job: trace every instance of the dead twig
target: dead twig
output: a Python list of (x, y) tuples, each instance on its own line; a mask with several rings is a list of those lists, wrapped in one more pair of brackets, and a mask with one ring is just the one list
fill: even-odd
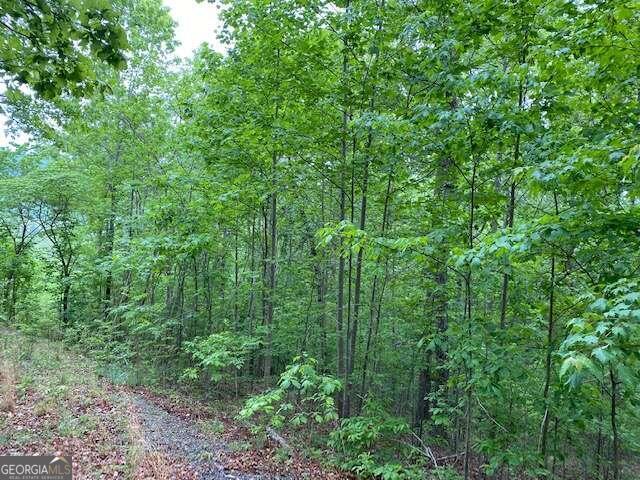
[(438, 467), (438, 463), (436, 458), (431, 448), (427, 445), (424, 442), (415, 432), (411, 431), (411, 433), (415, 439), (419, 442), (423, 449), (423, 453), (431, 460), (436, 468)]

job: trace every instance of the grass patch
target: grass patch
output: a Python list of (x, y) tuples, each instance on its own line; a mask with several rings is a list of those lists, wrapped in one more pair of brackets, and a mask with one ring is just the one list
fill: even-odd
[(44, 398), (37, 401), (33, 408), (33, 413), (38, 417), (45, 417), (53, 414), (57, 412), (57, 407), (53, 399), (48, 398)]
[(228, 447), (231, 452), (242, 452), (252, 450), (253, 446), (250, 441), (236, 440), (238, 441), (233, 441), (229, 442)]
[(11, 413), (15, 411), (16, 405), (16, 369), (15, 365), (7, 360), (3, 360), (0, 364), (0, 412), (4, 412)]
[(68, 413), (62, 415), (57, 428), (59, 434), (65, 437), (74, 438), (78, 438), (83, 436), (88, 432), (96, 428), (97, 422), (94, 418), (87, 415), (83, 415), (76, 417)]
[(198, 429), (202, 432), (209, 435), (215, 436), (219, 435), (223, 433), (225, 429), (224, 423), (218, 419), (212, 418), (214, 419), (202, 420), (198, 420), (197, 425)]

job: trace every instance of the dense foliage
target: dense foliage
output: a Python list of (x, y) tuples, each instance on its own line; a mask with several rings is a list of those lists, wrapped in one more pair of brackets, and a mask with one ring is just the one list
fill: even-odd
[(30, 85), (35, 91), (49, 99), (65, 91), (76, 93), (92, 91), (97, 81), (95, 68), (92, 64), (92, 56), (118, 68), (124, 66), (126, 62), (122, 50), (127, 47), (125, 30), (119, 25), (118, 18), (108, 0), (59, 0), (53, 3), (40, 0), (1, 0), (0, 5), (0, 32), (0, 72), (10, 74), (11, 83)]
[[(36, 333), (61, 337), (138, 382), (191, 382), (221, 395), (262, 393), (248, 400), (242, 415), (290, 428), (304, 425), (330, 437), (337, 461), (364, 476), (391, 478), (453, 478), (456, 469), (463, 478), (636, 478), (640, 448), (640, 198), (640, 60), (640, 4), (635, 0), (479, 0), (465, 1), (341, 0), (230, 0), (222, 2), (224, 56), (203, 45), (188, 65), (173, 60), (173, 23), (159, 0), (68, 1), (55, 6), (26, 1), (1, 3), (3, 23), (0, 66), (15, 81), (32, 85), (35, 93), (13, 89), (3, 101), (15, 128), (31, 133), (30, 143), (0, 151), (0, 281), (4, 321)], [(26, 38), (11, 29), (23, 18), (43, 25)], [(98, 71), (106, 87), (99, 92), (80, 88)], [(38, 49), (48, 51), (61, 44), (60, 59), (43, 61)], [(90, 18), (98, 10), (106, 20), (97, 27)], [(81, 21), (54, 22), (58, 15)]]

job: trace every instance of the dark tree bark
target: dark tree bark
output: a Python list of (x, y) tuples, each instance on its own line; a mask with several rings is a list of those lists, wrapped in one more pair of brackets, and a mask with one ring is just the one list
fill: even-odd
[[(554, 343), (555, 317), (554, 313), (555, 301), (556, 265), (556, 257), (552, 254), (550, 264), (550, 281), (549, 294), (546, 353), (545, 360), (545, 380), (543, 392), (544, 410), (543, 423), (542, 423), (540, 439), (540, 453), (543, 465), (547, 467), (547, 445), (549, 421), (549, 401), (551, 381), (553, 347)], [(558, 204), (557, 195), (555, 191), (553, 195), (556, 215), (558, 213)]]
[(609, 372), (611, 392), (610, 417), (613, 438), (612, 447), (612, 458), (613, 480), (619, 480), (620, 476), (620, 444), (617, 419), (617, 409), (618, 393), (617, 388), (619, 383), (616, 378), (612, 364), (609, 367)]
[[(377, 332), (384, 294), (384, 285), (386, 281), (388, 258), (385, 258), (384, 265), (383, 285), (378, 295), (380, 279), (377, 271), (374, 275), (371, 290), (369, 322), (363, 362), (363, 367), (360, 391), (362, 397), (366, 396), (368, 389), (367, 381), (370, 355), (371, 355), (372, 345), (375, 340), (374, 332)], [(393, 176), (393, 171), (388, 173), (381, 225), (381, 234), (384, 238), (389, 221), (389, 214)]]

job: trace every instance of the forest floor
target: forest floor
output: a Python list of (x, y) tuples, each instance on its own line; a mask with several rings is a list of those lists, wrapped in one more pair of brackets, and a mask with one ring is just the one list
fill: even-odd
[(179, 393), (166, 394), (143, 388), (110, 384), (96, 373), (96, 365), (89, 359), (68, 351), (58, 342), (30, 339), (10, 330), (0, 330), (0, 455), (71, 455), (75, 479), (160, 479), (164, 480), (273, 479), (348, 479), (353, 477), (306, 457), (302, 452), (288, 453), (234, 419), (232, 411), (224, 411)]

